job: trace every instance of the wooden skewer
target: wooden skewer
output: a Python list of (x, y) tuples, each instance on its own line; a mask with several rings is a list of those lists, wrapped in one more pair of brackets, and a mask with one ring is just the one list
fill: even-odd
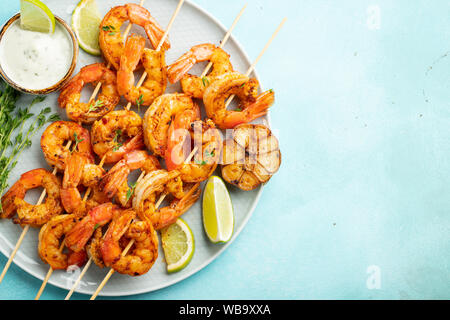
[[(50, 267), (37, 294), (35, 298), (35, 300), (39, 300), (44, 290), (49, 279), (53, 272), (53, 271), (52, 267)], [(88, 103), (90, 103), (94, 100), (98, 93), (103, 83), (99, 82), (94, 89), (94, 90), (90, 98)], [(123, 37), (126, 38), (130, 31), (132, 27), (132, 23), (130, 23), (127, 27), (124, 32)], [(85, 202), (91, 191), (91, 188), (88, 188), (83, 199), (83, 202)], [(101, 167), (103, 166), (105, 159), (105, 157), (103, 157), (99, 165)], [(141, 0), (139, 6), (143, 6), (145, 0)], [(64, 248), (64, 241), (60, 248), (61, 252)], [(112, 63), (108, 62), (107, 66), (108, 70), (111, 66), (111, 64)], [(45, 191), (44, 189), (43, 194)], [(71, 143), (71, 141), (68, 142)], [(70, 148), (70, 143), (69, 146)]]
[[(180, 0), (165, 31), (162, 38), (161, 38), (156, 51), (159, 51), (164, 43), (173, 24), (185, 0)], [(69, 300), (72, 295), (74, 291), (77, 287), (92, 263), (92, 258), (90, 258), (83, 269), (78, 278), (75, 282), (71, 289), (66, 296), (64, 300)], [(137, 88), (141, 86), (147, 75), (145, 71), (137, 85)], [(102, 157), (99, 166), (103, 166), (106, 156), (106, 155)], [(128, 102), (125, 109), (128, 110), (131, 108), (131, 102)], [(142, 173), (138, 180), (139, 181), (143, 177)], [(86, 194), (89, 194), (90, 190), (89, 188), (86, 192)], [(141, 0), (141, 5), (142, 7), (143, 0)]]
[[(258, 56), (250, 67), (247, 71), (245, 75), (249, 77), (250, 74), (254, 69), (256, 65), (259, 61), (268, 48), (279, 32), (287, 20), (287, 18), (284, 18), (270, 38)], [(226, 102), (225, 107), (227, 107), (231, 102), (235, 96), (236, 95), (231, 95)]]
[[(225, 35), (219, 46), (219, 48), (223, 48), (223, 47), (227, 41), (236, 25), (239, 20), (244, 12), (247, 6), (247, 4), (245, 4), (233, 22), (230, 28), (226, 34)], [(208, 72), (212, 66), (212, 62), (209, 62), (207, 66), (205, 68), (203, 72), (200, 77), (202, 78), (205, 77)]]

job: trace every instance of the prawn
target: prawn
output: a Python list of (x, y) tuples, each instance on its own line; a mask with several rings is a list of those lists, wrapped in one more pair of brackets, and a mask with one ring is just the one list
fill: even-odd
[[(66, 211), (70, 213), (76, 212), (80, 215), (84, 215), (89, 209), (110, 200), (98, 189), (98, 183), (105, 172), (102, 168), (96, 165), (88, 163), (88, 159), (82, 155), (74, 152), (68, 159), (64, 174), (61, 192), (61, 201)], [(79, 185), (91, 188), (91, 197), (84, 203), (82, 200), (79, 189), (78, 190)]]
[[(132, 221), (137, 216), (134, 210), (129, 209), (124, 211), (112, 221), (103, 241), (100, 249), (105, 265), (111, 267), (116, 271), (123, 274), (127, 274), (133, 276), (138, 276), (147, 273), (155, 262), (158, 256), (158, 239), (155, 231), (152, 225), (149, 221)], [(134, 244), (126, 255), (122, 255), (124, 244), (128, 243), (123, 241), (125, 239), (134, 240)]]
[[(219, 128), (224, 129), (233, 128), (240, 124), (249, 122), (268, 113), (268, 109), (274, 102), (274, 93), (272, 89), (256, 96), (256, 89), (249, 92), (245, 85), (250, 79), (247, 76), (236, 73), (228, 73), (221, 76), (210, 85), (205, 91), (203, 99), (207, 116), (213, 120)], [(234, 93), (241, 101), (237, 110), (233, 111), (227, 110), (225, 104), (225, 99)]]
[(86, 262), (86, 251), (81, 251), (77, 253), (69, 250), (69, 254), (63, 253), (61, 249), (60, 239), (66, 234), (75, 226), (78, 220), (75, 214), (68, 214), (66, 215), (60, 215), (53, 218), (41, 227), (39, 234), (39, 238), (38, 251), (39, 255), (43, 261), (51, 266), (53, 270), (66, 269), (74, 264), (80, 267)]
[[(205, 89), (222, 75), (227, 73), (234, 72), (233, 67), (230, 61), (230, 56), (222, 49), (211, 44), (202, 44), (193, 47), (186, 53), (168, 67), (168, 77), (170, 82), (173, 83), (180, 81), (182, 91), (186, 94), (195, 98), (203, 99)], [(186, 73), (197, 63), (208, 60), (212, 63), (212, 68), (210, 72), (203, 77)], [(256, 79), (252, 78), (243, 86), (245, 91), (252, 91), (253, 89), (258, 87), (258, 82)]]
[(99, 184), (99, 188), (108, 198), (112, 198), (117, 194), (119, 195), (118, 199), (122, 206), (126, 207), (133, 191), (128, 186), (127, 180), (128, 176), (132, 170), (142, 169), (142, 170), (147, 173), (161, 168), (159, 161), (156, 157), (149, 155), (146, 151), (140, 150), (136, 150), (127, 154), (104, 175)]
[[(158, 230), (171, 224), (184, 213), (199, 199), (201, 192), (198, 182), (196, 185), (186, 184), (191, 188), (184, 188), (179, 192), (175, 193), (178, 198), (173, 199), (167, 207), (160, 208), (156, 208), (154, 202), (156, 198), (156, 194), (158, 194), (165, 190), (172, 180), (176, 179), (181, 174), (176, 170), (171, 171), (161, 170), (155, 170), (148, 174), (140, 181), (137, 184), (133, 201), (133, 206), (141, 220), (147, 221), (151, 222), (154, 228)], [(172, 192), (171, 188), (166, 191)], [(174, 190), (180, 191), (179, 188)], [(180, 178), (177, 182), (181, 182)]]
[(165, 153), (167, 146), (169, 127), (175, 115), (186, 110), (192, 110), (194, 113), (194, 119), (200, 119), (200, 111), (198, 105), (194, 103), (190, 97), (184, 94), (174, 93), (176, 94), (165, 94), (157, 98), (147, 110), (144, 116), (143, 122), (144, 136), (144, 141), (146, 145), (155, 155), (163, 157)]
[[(120, 96), (116, 88), (117, 81), (115, 73), (106, 67), (104, 63), (95, 63), (81, 68), (80, 72), (67, 83), (61, 91), (58, 101), (60, 108), (66, 108), (67, 117), (75, 122), (91, 123), (113, 110), (120, 100)], [(101, 91), (96, 101), (89, 101), (89, 103), (84, 103), (80, 102), (81, 92), (84, 86), (89, 83), (96, 85), (101, 82)]]
[[(165, 56), (164, 51), (158, 51), (145, 48), (145, 38), (136, 35), (128, 37), (125, 46), (123, 54), (120, 59), (120, 66), (117, 73), (117, 86), (118, 92), (126, 98), (129, 102), (144, 106), (148, 106), (153, 102), (155, 98), (159, 96), (165, 92), (167, 82), (166, 79)], [(135, 82), (134, 71), (141, 60), (147, 76), (145, 80), (140, 87), (135, 87)]]
[[(124, 22), (128, 20), (133, 24), (143, 27), (153, 47), (156, 49), (165, 32), (151, 15), (148, 10), (141, 6), (134, 4), (124, 4), (126, 5), (113, 7), (104, 17), (100, 25), (99, 44), (102, 52), (108, 62), (117, 70), (119, 70), (120, 61), (120, 57), (123, 56), (124, 46), (124, 40), (121, 31), (121, 27)], [(170, 47), (170, 43), (167, 38), (162, 46), (162, 50), (168, 50)]]
[[(61, 182), (56, 176), (44, 169), (35, 169), (22, 174), (20, 178), (1, 199), (3, 210), (0, 215), (1, 218), (12, 218), (17, 211), (18, 218), (14, 219), (14, 223), (36, 227), (43, 225), (53, 217), (62, 213), (63, 209), (60, 200), (60, 196)], [(36, 205), (29, 204), (24, 200), (26, 192), (31, 189), (36, 188), (41, 186), (46, 190), (47, 196), (42, 204)]]
[(87, 215), (74, 226), (67, 234), (65, 240), (65, 245), (69, 248), (75, 252), (79, 252), (84, 249), (87, 243), (93, 234), (96, 229), (105, 225), (113, 218), (114, 214), (116, 214), (120, 211), (119, 207), (111, 203), (105, 203), (90, 210)]
[(72, 151), (68, 150), (65, 146), (67, 141), (72, 141), (73, 145), (76, 149), (78, 153), (82, 154), (89, 159), (89, 162), (94, 162), (94, 155), (92, 151), (91, 142), (89, 131), (77, 123), (70, 121), (56, 121), (47, 127), (43, 134), (42, 133), (40, 144), (46, 160), (49, 165), (63, 171), (65, 169), (66, 161)]
[[(168, 170), (178, 170), (181, 174), (181, 179), (186, 182), (200, 182), (206, 180), (216, 169), (219, 161), (222, 147), (222, 140), (220, 132), (215, 126), (213, 120), (207, 119), (205, 121), (197, 120), (190, 125), (193, 137), (193, 144), (197, 151), (194, 154), (191, 161), (186, 162), (187, 152), (180, 152), (182, 141), (171, 139), (174, 136), (169, 136), (168, 146), (165, 157), (165, 160)], [(177, 115), (171, 125), (170, 131), (176, 130), (172, 128), (179, 126), (179, 115)]]
[(101, 157), (105, 156), (105, 163), (112, 163), (117, 162), (128, 152), (142, 148), (144, 145), (143, 141), (142, 120), (138, 114), (132, 111), (126, 110), (117, 110), (109, 113), (99, 120), (95, 121), (91, 129), (93, 149), (95, 153)]

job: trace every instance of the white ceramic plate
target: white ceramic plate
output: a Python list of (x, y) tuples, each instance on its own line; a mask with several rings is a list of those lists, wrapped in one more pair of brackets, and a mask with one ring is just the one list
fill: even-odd
[[(184, 279), (205, 267), (230, 245), (244, 227), (256, 205), (261, 192), (261, 188), (248, 192), (244, 192), (228, 184), (235, 212), (235, 233), (231, 241), (223, 245), (211, 244), (204, 233), (201, 216), (201, 201), (197, 202), (183, 217), (192, 229), (195, 237), (196, 249), (194, 256), (190, 264), (183, 270), (174, 274), (167, 274), (161, 248), (159, 252), (159, 258), (151, 270), (145, 275), (138, 277), (114, 274), (100, 294), (107, 296), (119, 296), (143, 293), (155, 290), (171, 285)], [(225, 27), (211, 15), (191, 2), (186, 1), (181, 10), (169, 34), (172, 48), (165, 54), (168, 65), (194, 45), (208, 42), (218, 44), (226, 32), (229, 26)], [(21, 247), (14, 260), (17, 265), (27, 272), (40, 279), (44, 279), (49, 267), (41, 261), (37, 253), (38, 231), (33, 229), (29, 231)], [(40, 133), (34, 137), (32, 147), (24, 153), (10, 178), (10, 185), (14, 183), (22, 173), (38, 167), (49, 168), (44, 159), (39, 146)], [(167, 25), (178, 2), (177, 0), (146, 0), (144, 5), (163, 27)], [(8, 257), (13, 249), (22, 229), (8, 220), (1, 220), (0, 225), (0, 251)], [(235, 70), (245, 73), (251, 64), (245, 52), (235, 39), (231, 36), (224, 48), (230, 54)], [(88, 294), (92, 294), (107, 273), (109, 269), (101, 269), (93, 264), (78, 287), (77, 292)], [(54, 13), (70, 23), (71, 15), (75, 6), (73, 1), (47, 0), (46, 3)], [(71, 288), (73, 283), (78, 277), (80, 270), (73, 272), (55, 271), (49, 280), (50, 284), (67, 289)], [(58, 94), (56, 93), (48, 96), (44, 103), (36, 108), (47, 106), (60, 113), (62, 119), (67, 120), (65, 112), (60, 110), (56, 102)], [(101, 14), (105, 14), (113, 6), (124, 4), (126, 1), (112, 0), (97, 0)], [(101, 59), (87, 54), (81, 50), (76, 72), (85, 65), (100, 61)], [(26, 199), (32, 203), (37, 200), (39, 192), (30, 192)], [(192, 72), (200, 73), (206, 64), (199, 64)], [(30, 101), (32, 97), (25, 97), (20, 100), (20, 104), (24, 104)], [(176, 91), (180, 88), (176, 85), (168, 88), (168, 92)], [(138, 27), (133, 27), (132, 32), (141, 33)], [(267, 123), (268, 118), (258, 119)], [(236, 14), (241, 9), (237, 7)]]

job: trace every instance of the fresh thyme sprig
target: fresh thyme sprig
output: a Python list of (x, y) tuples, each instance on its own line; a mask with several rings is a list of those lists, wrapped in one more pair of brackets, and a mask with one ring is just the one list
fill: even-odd
[[(20, 93), (1, 81), (0, 86), (0, 184), (0, 194), (3, 194), (8, 185), (8, 179), (11, 172), (17, 164), (17, 160), (23, 151), (31, 146), (34, 134), (40, 130), (46, 124), (58, 120), (59, 116), (56, 114), (50, 114), (51, 108), (44, 108), (36, 115), (30, 112), (32, 106), (43, 101), (45, 97), (37, 97), (25, 108), (17, 108), (16, 103)], [(25, 129), (25, 123), (29, 118), (33, 118), (32, 124)]]

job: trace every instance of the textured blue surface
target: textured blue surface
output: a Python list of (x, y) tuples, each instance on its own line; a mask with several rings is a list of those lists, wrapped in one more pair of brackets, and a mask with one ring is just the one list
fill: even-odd
[[(264, 190), (262, 198), (247, 226), (233, 244), (216, 260), (200, 272), (176, 285), (152, 293), (129, 297), (135, 299), (433, 299), (450, 298), (450, 132), (450, 43), (449, 1), (396, 1), (248, 0), (249, 6), (234, 34), (253, 59), (284, 16), (290, 19), (257, 68), (265, 88), (275, 88), (277, 101), (271, 112), (273, 127), (281, 143), (283, 165)], [(13, 265), (0, 287), (0, 299), (33, 299), (40, 281)], [(245, 1), (223, 1), (195, 0), (228, 27)], [(2, 0), (0, 6), (0, 23), (18, 10), (18, 1)], [(65, 291), (48, 285), (42, 299), (63, 299)], [(0, 267), (6, 263), (6, 257), (0, 256)], [(87, 299), (82, 294), (73, 297)]]

